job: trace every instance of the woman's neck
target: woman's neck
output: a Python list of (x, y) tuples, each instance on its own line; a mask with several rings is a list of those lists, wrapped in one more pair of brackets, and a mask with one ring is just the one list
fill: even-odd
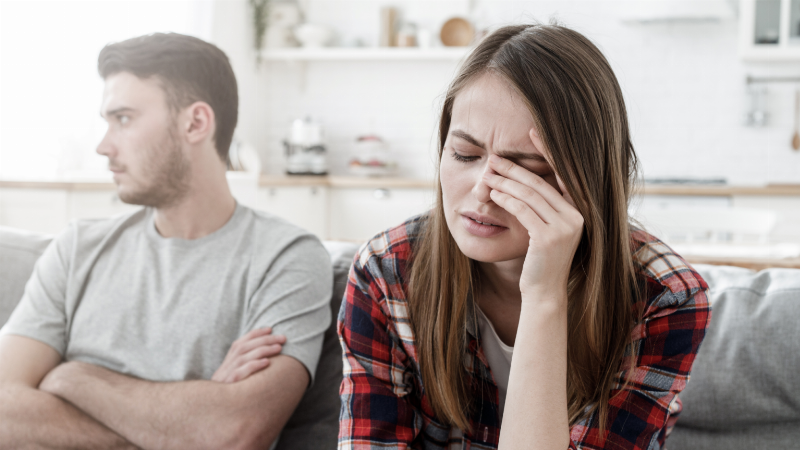
[(521, 309), (521, 294), (519, 285), (524, 257), (520, 259), (495, 263), (480, 263), (481, 277), (477, 299), (478, 305), (491, 322), (501, 340), (508, 345), (514, 346)]

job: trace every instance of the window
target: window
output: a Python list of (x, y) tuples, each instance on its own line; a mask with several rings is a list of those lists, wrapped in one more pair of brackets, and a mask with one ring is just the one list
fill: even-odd
[(0, 179), (110, 178), (106, 159), (93, 152), (105, 131), (107, 125), (99, 116), (103, 85), (96, 68), (98, 52), (108, 43), (154, 32), (177, 32), (210, 39), (212, 2), (208, 0), (182, 1), (113, 0), (81, 1), (15, 1), (3, 0), (0, 4)]

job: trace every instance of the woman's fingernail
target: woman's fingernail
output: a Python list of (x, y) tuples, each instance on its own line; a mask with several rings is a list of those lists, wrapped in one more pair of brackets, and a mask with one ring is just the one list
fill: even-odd
[(493, 154), (489, 157), (490, 162), (494, 162), (495, 163), (500, 161), (500, 159), (497, 155)]

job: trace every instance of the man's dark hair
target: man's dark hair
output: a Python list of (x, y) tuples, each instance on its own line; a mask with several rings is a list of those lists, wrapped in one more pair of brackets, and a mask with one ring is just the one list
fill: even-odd
[(215, 114), (216, 130), (214, 138), (217, 151), (223, 161), (227, 161), (228, 153), (238, 118), (238, 89), (236, 79), (227, 56), (216, 46), (194, 37), (173, 33), (156, 33), (106, 45), (101, 51), (98, 58), (98, 72), (103, 79), (121, 72), (128, 72), (142, 79), (156, 77), (161, 83), (166, 95), (168, 104), (175, 112), (197, 101), (203, 101), (210, 105)]

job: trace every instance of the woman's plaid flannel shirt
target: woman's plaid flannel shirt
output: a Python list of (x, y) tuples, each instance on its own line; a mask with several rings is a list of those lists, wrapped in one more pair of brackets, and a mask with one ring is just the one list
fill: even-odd
[[(498, 390), (480, 345), (480, 337), (474, 322), (467, 325), (469, 341), (465, 361), (475, 405), (470, 417), (471, 431), (463, 434), (438, 420), (433, 414), (422, 385), (406, 297), (407, 269), (413, 246), (426, 222), (424, 215), (380, 234), (362, 246), (354, 261), (338, 319), (338, 330), (344, 353), (344, 376), (340, 391), (342, 406), (340, 417), (339, 449), (496, 449), (500, 433)], [(644, 318), (633, 330), (626, 358), (634, 354), (636, 368), (630, 384), (622, 390), (621, 373), (611, 398), (605, 440), (601, 439), (597, 417), (592, 417), (571, 427), (571, 449), (660, 449), (681, 408), (677, 395), (686, 385), (691, 367), (710, 320), (706, 283), (688, 264), (657, 239), (641, 231), (634, 231), (634, 259), (646, 279), (646, 295), (634, 307), (643, 307)], [(626, 359), (621, 367), (629, 367)]]

